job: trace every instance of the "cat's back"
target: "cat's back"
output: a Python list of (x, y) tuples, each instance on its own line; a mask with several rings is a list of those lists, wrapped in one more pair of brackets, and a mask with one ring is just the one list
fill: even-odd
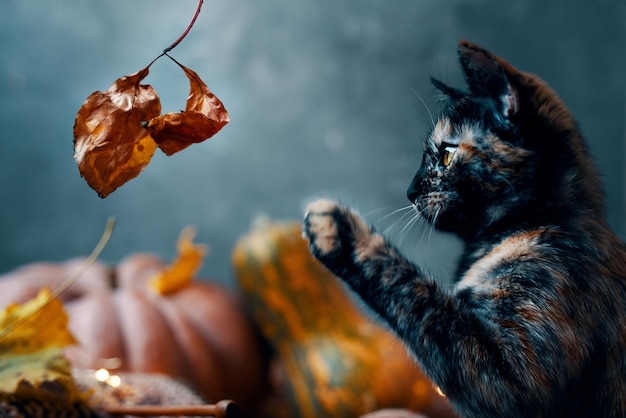
[(598, 229), (596, 233), (586, 233), (557, 226), (529, 228), (495, 236), (469, 247), (462, 260), (455, 291), (460, 302), (493, 319), (504, 332), (503, 339), (515, 338), (522, 342), (518, 356), (533, 356), (532, 366), (538, 369), (528, 374), (539, 380), (550, 378), (555, 386), (544, 390), (554, 392), (550, 413), (554, 416), (591, 416), (626, 417), (626, 245), (608, 229)]
[(485, 299), (492, 299), (495, 291), (501, 296), (492, 300), (519, 303), (526, 299), (543, 297), (553, 305), (571, 306), (570, 317), (575, 314), (593, 321), (596, 316), (607, 316), (607, 322), (626, 330), (626, 245), (608, 227), (590, 234), (556, 225), (516, 229), (507, 233), (497, 234), (468, 246), (459, 264), (455, 288), (455, 293), (471, 295), (479, 301), (484, 294)]

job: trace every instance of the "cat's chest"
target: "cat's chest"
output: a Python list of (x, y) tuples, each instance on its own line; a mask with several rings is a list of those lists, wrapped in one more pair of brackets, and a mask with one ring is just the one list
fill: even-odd
[(459, 291), (469, 288), (473, 288), (476, 290), (487, 290), (494, 287), (501, 276), (514, 273), (522, 263), (540, 257), (540, 249), (539, 238), (543, 231), (541, 230), (533, 230), (520, 233), (506, 237), (496, 244), (490, 247), (477, 250), (474, 256), (475, 261), (468, 268), (456, 285), (456, 290)]

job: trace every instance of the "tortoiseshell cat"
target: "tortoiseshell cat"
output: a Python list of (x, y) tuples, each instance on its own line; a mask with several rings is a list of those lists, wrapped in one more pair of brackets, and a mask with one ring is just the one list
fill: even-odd
[(556, 94), (538, 77), (517, 70), (504, 60), (466, 41), (459, 42), (459, 58), (470, 91), (463, 91), (432, 81), (446, 99), (438, 122), (425, 142), (422, 165), (408, 189), (408, 197), (418, 211), (437, 228), (456, 233), (466, 244), (453, 285), (440, 285), (421, 268), (408, 261), (397, 249), (350, 210), (326, 199), (308, 206), (303, 228), (313, 254), (337, 276), (346, 282), (398, 335), (436, 385), (440, 387), (462, 417), (626, 417), (626, 247), (607, 226), (601, 182), (574, 119)]

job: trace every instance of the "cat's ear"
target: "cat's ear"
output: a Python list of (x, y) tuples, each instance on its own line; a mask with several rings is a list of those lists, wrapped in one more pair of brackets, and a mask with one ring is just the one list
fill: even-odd
[(501, 102), (504, 116), (511, 116), (518, 112), (518, 93), (511, 84), (510, 80), (518, 74), (517, 70), (507, 62), (474, 44), (464, 40), (459, 41), (459, 57), (462, 68), (471, 93), (477, 96), (493, 98)]
[(455, 101), (463, 97), (465, 94), (464, 92), (458, 89), (451, 87), (437, 79), (431, 77), (431, 82), (436, 89), (446, 98), (451, 101)]

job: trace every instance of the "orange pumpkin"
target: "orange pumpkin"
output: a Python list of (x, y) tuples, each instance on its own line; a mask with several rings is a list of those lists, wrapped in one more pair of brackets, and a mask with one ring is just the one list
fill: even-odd
[(395, 337), (360, 312), (339, 282), (311, 256), (306, 241), (301, 237), (300, 223), (275, 223), (264, 221), (238, 242), (233, 253), (233, 262), (245, 302), (261, 331), (275, 349), (284, 373), (283, 393), (288, 411), (283, 416), (307, 418), (353, 418), (380, 408), (390, 407), (426, 410), (441, 402), (432, 385), (408, 356), (406, 350)]
[[(82, 368), (100, 368), (111, 364), (104, 359), (120, 359), (119, 371), (159, 373), (180, 378), (188, 382), (209, 400), (234, 399), (246, 412), (251, 410), (265, 385), (265, 364), (254, 329), (235, 297), (225, 287), (206, 281), (196, 281), (172, 294), (162, 295), (152, 290), (147, 284), (148, 280), (164, 269), (164, 265), (155, 255), (137, 254), (124, 259), (113, 269), (97, 262), (60, 297), (70, 316), (70, 329), (80, 344), (68, 349), (67, 354), (74, 366)], [(0, 307), (30, 299), (44, 286), (55, 288), (78, 268), (83, 260), (73, 260), (58, 264), (41, 262), (27, 265), (0, 276)]]

